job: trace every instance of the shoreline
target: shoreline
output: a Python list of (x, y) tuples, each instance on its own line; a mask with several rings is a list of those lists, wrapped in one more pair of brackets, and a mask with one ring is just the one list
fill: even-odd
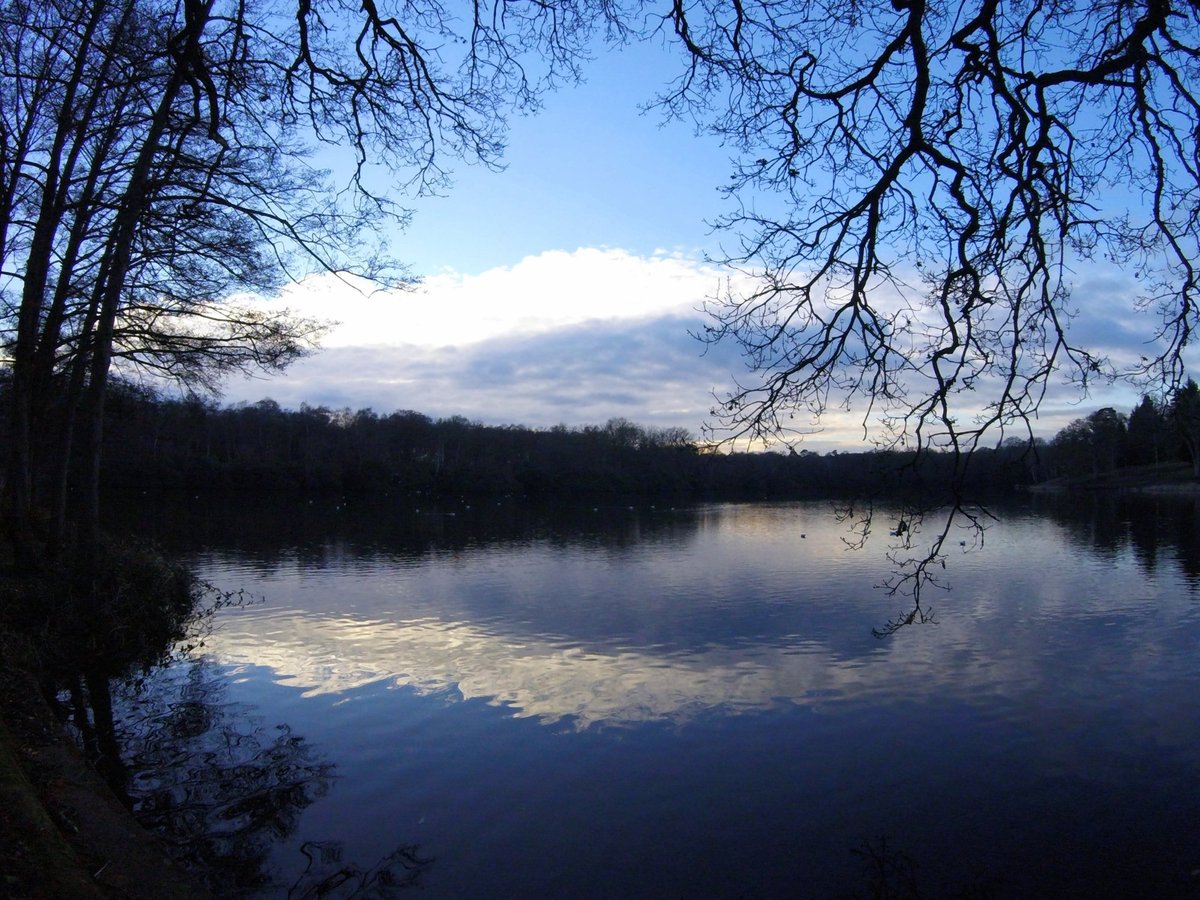
[(140, 825), (93, 768), (42, 697), (34, 675), (5, 661), (0, 667), (0, 893), (15, 900), (60, 900), (64, 898), (123, 898), (127, 900), (211, 900), (213, 894), (173, 862), (160, 842)]
[(1157, 466), (1152, 465), (1114, 470), (1113, 472), (1090, 476), (1065, 476), (1026, 486), (1025, 490), (1034, 494), (1060, 494), (1076, 492), (1104, 492), (1134, 494), (1171, 495), (1183, 497), (1200, 496), (1200, 480), (1194, 474), (1190, 464), (1180, 463)]

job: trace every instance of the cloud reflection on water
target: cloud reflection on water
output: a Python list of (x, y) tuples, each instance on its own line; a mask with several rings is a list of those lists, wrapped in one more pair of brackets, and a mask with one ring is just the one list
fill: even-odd
[(768, 710), (780, 703), (815, 704), (864, 688), (865, 669), (854, 664), (838, 665), (821, 645), (808, 641), (745, 648), (713, 647), (699, 652), (657, 654), (643, 648), (602, 652), (548, 637), (534, 639), (494, 633), (475, 624), (424, 619), (398, 622), (322, 618), (285, 610), (229, 623), (211, 644), (221, 663), (268, 666), (279, 682), (301, 688), (306, 696), (347, 692), (379, 681), (412, 688), (422, 694), (456, 691), (465, 699), (479, 699), (511, 709), (516, 717), (535, 717), (548, 724), (570, 718), (580, 730), (595, 724), (624, 725), (654, 721), (684, 721), (702, 711), (718, 709), (731, 713)]
[(882, 548), (847, 555), (817, 506), (730, 508), (696, 518), (689, 529), (674, 520), (630, 544), (606, 544), (591, 533), (567, 541), (538, 537), (518, 542), (464, 542), (453, 551), (397, 557), (373, 545), (326, 544), (318, 562), (290, 557), (249, 565), (235, 557), (213, 558), (208, 578), (249, 580), (272, 604), (228, 611), (208, 646), (220, 663), (270, 669), (272, 680), (297, 688), (306, 696), (341, 695), (377, 683), (484, 702), (548, 724), (567, 721), (576, 727), (686, 721), (703, 713), (744, 714), (794, 706), (816, 709), (834, 704), (910, 701), (922, 695), (955, 696), (972, 705), (1044, 706), (1050, 694), (1085, 695), (1104, 678), (1110, 700), (1136, 693), (1145, 671), (1186, 667), (1179, 645), (1190, 640), (1196, 609), (1169, 571), (1153, 576), (1126, 542), (1117, 557), (1072, 544), (1073, 530), (1043, 518), (1015, 517), (991, 530), (985, 550), (952, 554), (947, 574), (955, 589), (935, 598), (936, 625), (908, 630), (900, 637), (877, 642), (870, 631), (906, 601), (874, 591)]

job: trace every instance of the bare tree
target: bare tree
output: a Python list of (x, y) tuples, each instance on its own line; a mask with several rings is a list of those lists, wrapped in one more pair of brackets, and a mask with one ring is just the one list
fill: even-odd
[[(736, 434), (778, 439), (811, 426), (833, 407), (855, 408), (867, 436), (883, 445), (966, 451), (1008, 433), (1026, 434), (1048, 386), (1061, 375), (1084, 389), (1097, 378), (1151, 378), (1170, 387), (1183, 379), (1183, 352), (1197, 323), (1197, 216), (1200, 211), (1200, 97), (1200, 11), (1191, 3), (1090, 0), (1086, 3), (895, 0), (890, 4), (676, 0), (666, 21), (690, 52), (690, 68), (660, 101), (674, 114), (695, 116), (738, 150), (742, 158), (728, 191), (744, 204), (721, 222), (742, 240), (727, 262), (750, 269), (759, 287), (712, 302), (709, 340), (730, 340), (742, 348), (756, 377), (724, 399), (718, 421)], [(1081, 265), (1107, 262), (1139, 274), (1148, 350), (1128, 366), (1071, 337), (1072, 281)]]
[[(465, 21), (439, 5), (357, 3), (285, 4), (238, 0), (51, 0), (0, 4), (0, 252), (6, 345), (12, 369), (10, 454), (5, 482), (5, 522), (23, 560), (34, 563), (37, 490), (54, 470), (55, 521), (63, 522), (67, 466), (80, 456), (80, 535), (83, 545), (95, 546), (104, 398), (113, 361), (166, 373), (192, 386), (213, 387), (228, 370), (281, 367), (303, 352), (319, 329), (314, 323), (263, 315), (229, 298), (269, 293), (287, 280), (320, 270), (405, 283), (408, 275), (387, 256), (379, 225), (405, 222), (406, 212), (393, 201), (394, 188), (437, 189), (445, 183), (447, 159), (465, 156), (495, 164), (502, 146), (502, 111), (534, 105), (541, 89), (571, 76), (600, 17), (590, 4), (519, 2), (474, 5)], [(311, 149), (323, 143), (350, 151), (348, 173), (338, 182), (310, 162)], [(83, 437), (82, 453), (71, 451), (77, 430)]]
[[(674, 0), (661, 26), (686, 47), (690, 63), (657, 104), (719, 135), (739, 156), (727, 191), (735, 210), (717, 223), (736, 239), (724, 262), (743, 271), (755, 287), (713, 298), (705, 340), (731, 342), (744, 353), (750, 374), (714, 408), (713, 431), (726, 437), (789, 441), (815, 429), (830, 410), (852, 411), (878, 447), (952, 452), (959, 484), (977, 447), (1018, 436), (1033, 441), (1032, 422), (1048, 389), (1062, 379), (1084, 394), (1097, 380), (1127, 378), (1166, 395), (1185, 378), (1185, 352), (1199, 319), (1195, 260), (1200, 257), (1200, 7), (1170, 0), (1059, 2), (893, 0), (890, 4), (740, 0)], [(1079, 270), (1100, 264), (1135, 273), (1141, 292), (1130, 300), (1146, 344), (1141, 359), (1113, 359), (1070, 328), (1080, 302), (1071, 293)], [(897, 573), (888, 586), (915, 594), (916, 611), (893, 620), (900, 625), (924, 619), (919, 587), (937, 580), (954, 523), (968, 524), (972, 546), (986, 523), (952, 491), (940, 525), (919, 529), (927, 504), (903, 507), (890, 531)]]

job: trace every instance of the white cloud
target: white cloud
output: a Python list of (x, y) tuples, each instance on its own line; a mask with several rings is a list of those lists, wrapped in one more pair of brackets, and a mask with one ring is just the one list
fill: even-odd
[(740, 361), (726, 352), (704, 354), (704, 346), (688, 333), (702, 325), (700, 316), (691, 316), (663, 315), (651, 319), (592, 321), (540, 333), (507, 335), (460, 347), (398, 346), (335, 346), (295, 365), (284, 377), (235, 386), (226, 399), (257, 399), (266, 395), (293, 409), (303, 402), (333, 407), (371, 407), (382, 413), (408, 407), (436, 417), (459, 415), (488, 423), (538, 426), (596, 424), (619, 415), (644, 424), (679, 425), (697, 433), (710, 410), (713, 391), (725, 387)]
[(329, 276), (316, 277), (288, 290), (276, 304), (299, 314), (339, 321), (318, 352), (279, 377), (234, 382), (227, 387), (225, 401), (256, 400), (268, 396), (293, 409), (304, 403), (335, 408), (414, 409), (436, 417), (459, 415), (488, 423), (535, 426), (598, 424), (618, 415), (643, 424), (683, 426), (698, 435), (711, 407), (713, 391), (724, 391), (743, 364), (732, 348), (709, 349), (692, 335), (705, 325), (699, 306), (722, 286), (722, 276), (715, 268), (666, 251), (642, 258), (622, 250), (583, 248), (573, 252), (551, 251), (475, 275), (448, 273), (431, 277), (413, 292), (382, 291)]
[(451, 272), (431, 276), (413, 291), (380, 290), (368, 282), (325, 275), (312, 277), (286, 291), (278, 305), (308, 316), (335, 320), (340, 323), (323, 342), (324, 347), (411, 345), (431, 347), (464, 346), (511, 334), (537, 334), (594, 320), (649, 318), (668, 313), (691, 312), (720, 287), (722, 276), (715, 268), (666, 252), (643, 258), (618, 249), (581, 248), (572, 252), (550, 251), (526, 258), (511, 267), (495, 268), (474, 276)]
[[(334, 408), (413, 409), (435, 417), (458, 415), (486, 423), (533, 426), (600, 424), (618, 415), (646, 425), (683, 426), (697, 435), (710, 417), (714, 394), (723, 395), (737, 382), (753, 382), (736, 347), (728, 343), (709, 348), (692, 336), (707, 324), (698, 307), (723, 288), (724, 275), (716, 268), (683, 255), (663, 251), (641, 257), (620, 249), (583, 248), (571, 252), (549, 251), (475, 275), (447, 272), (430, 278), (412, 292), (382, 291), (323, 275), (290, 289), (277, 303), (301, 314), (340, 321), (318, 352), (278, 377), (230, 383), (224, 399), (231, 402), (269, 397), (292, 409), (304, 403)], [(1129, 281), (1116, 271), (1093, 271), (1076, 286), (1074, 297), (1080, 313), (1071, 324), (1071, 338), (1119, 360), (1135, 358), (1154, 323), (1131, 309)], [(1127, 385), (1094, 385), (1092, 395), (1081, 401), (1073, 388), (1055, 383), (1043, 403), (1036, 432), (1049, 438), (1072, 419), (1109, 404), (1127, 412), (1137, 401), (1137, 390)], [(865, 399), (847, 410), (833, 408), (803, 445), (814, 450), (862, 446)], [(796, 418), (795, 426), (806, 430), (812, 423)], [(982, 390), (971, 398), (985, 402)]]

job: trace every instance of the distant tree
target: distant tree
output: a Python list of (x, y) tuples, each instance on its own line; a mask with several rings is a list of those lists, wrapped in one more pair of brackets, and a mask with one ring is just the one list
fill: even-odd
[(1123, 463), (1126, 437), (1126, 417), (1111, 408), (1104, 408), (1074, 421), (1056, 435), (1052, 444), (1060, 473), (1071, 475), (1101, 475), (1112, 471)]
[(660, 428), (652, 427), (643, 429), (644, 439), (647, 445), (652, 447), (686, 449), (695, 450), (695, 439), (693, 435), (688, 429), (677, 426)]
[(1093, 468), (1095, 472), (1110, 472), (1124, 464), (1127, 429), (1127, 417), (1110, 407), (1106, 407), (1089, 415), (1087, 420), (1091, 431)]
[(1168, 432), (1163, 411), (1149, 395), (1144, 395), (1139, 404), (1130, 414), (1128, 419), (1127, 440), (1128, 462), (1132, 464), (1151, 464), (1158, 465), (1162, 456), (1167, 449)]
[(1194, 477), (1200, 478), (1200, 388), (1194, 380), (1189, 378), (1184, 386), (1175, 391), (1172, 397), (1169, 416), (1175, 432), (1181, 441), (1192, 464)]
[(608, 420), (604, 427), (604, 432), (614, 446), (621, 449), (636, 449), (644, 443), (645, 436), (641, 427), (623, 417), (616, 417)]

